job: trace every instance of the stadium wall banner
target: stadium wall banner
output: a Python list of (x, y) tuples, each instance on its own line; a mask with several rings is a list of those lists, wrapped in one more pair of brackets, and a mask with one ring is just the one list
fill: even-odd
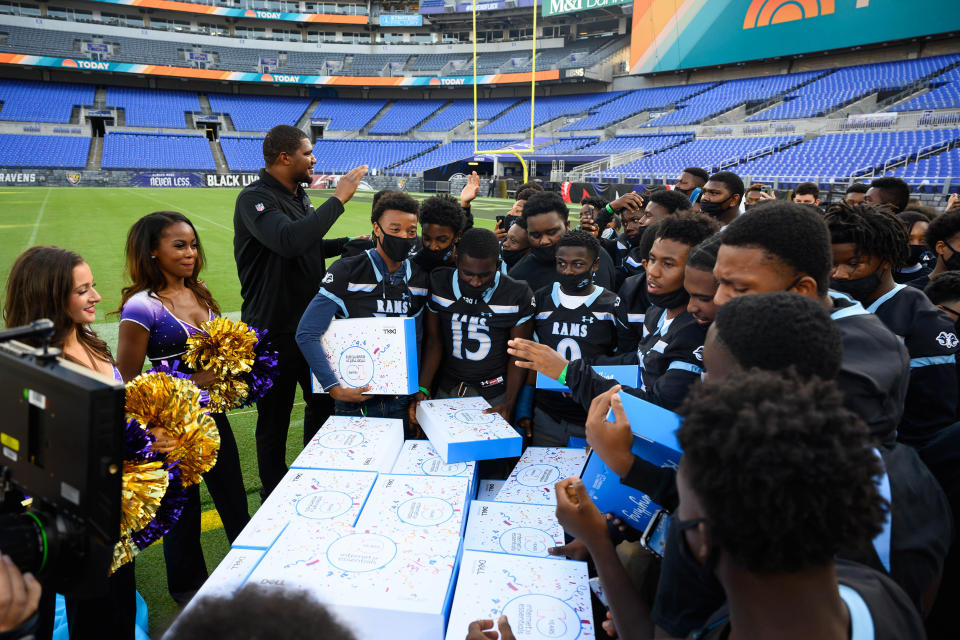
[(632, 3), (635, 0), (544, 0), (542, 7), (542, 17), (565, 14), (606, 7)]
[[(106, 71), (120, 73), (230, 81), (235, 82), (254, 82), (280, 84), (358, 86), (473, 86), (473, 76), (432, 77), (329, 76), (257, 73), (183, 67), (139, 64), (6, 53), (0, 53), (0, 64)], [(475, 78), (478, 84), (506, 84), (530, 82), (534, 77), (530, 72), (479, 75)], [(536, 71), (535, 80), (539, 81), (558, 80), (560, 76), (557, 69)]]
[(210, 6), (193, 2), (183, 2), (167, 0), (95, 0), (103, 3), (159, 9), (189, 13), (232, 17), (277, 20), (300, 22), (354, 24), (368, 24), (368, 18), (364, 15), (316, 14), (252, 9), (230, 8)]
[[(927, 0), (920, 6), (907, 2), (875, 0), (708, 0), (634, 0), (633, 5), (630, 57), (630, 73), (640, 74), (701, 67), (820, 51), (826, 46), (834, 49), (960, 30), (960, 13), (955, 0)], [(585, 2), (589, 0), (557, 0), (564, 2)]]
[(595, 185), (588, 183), (583, 183), (563, 182), (560, 186), (560, 190), (561, 196), (566, 203), (581, 203), (585, 198), (601, 196)]
[(0, 172), (0, 184), (7, 185), (11, 185), (20, 184), (22, 185), (37, 184), (37, 173), (33, 172)]
[(209, 173), (204, 176), (204, 184), (208, 187), (232, 187), (241, 188), (246, 186), (257, 180), (260, 176), (256, 173), (213, 174)]
[(137, 187), (200, 187), (205, 186), (205, 180), (200, 174), (192, 173), (170, 172), (146, 172), (133, 175), (130, 180), (130, 186)]
[(423, 17), (419, 14), (381, 14), (379, 17), (379, 26), (386, 26), (418, 27), (423, 25)]

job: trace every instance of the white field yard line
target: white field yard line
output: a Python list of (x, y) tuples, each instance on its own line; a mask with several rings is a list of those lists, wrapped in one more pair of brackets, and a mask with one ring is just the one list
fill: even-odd
[(52, 190), (52, 187), (48, 187), (40, 207), (30, 236), (24, 248), (24, 250), (33, 246), (37, 236), (39, 228), (49, 196)]

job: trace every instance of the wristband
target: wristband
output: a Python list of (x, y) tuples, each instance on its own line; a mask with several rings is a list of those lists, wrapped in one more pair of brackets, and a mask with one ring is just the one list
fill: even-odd
[(616, 214), (616, 211), (612, 208), (610, 204), (607, 204), (605, 208), (608, 213), (612, 214)]
[(566, 376), (569, 368), (569, 364), (570, 363), (566, 364), (558, 378), (558, 382), (563, 385), (566, 385)]
[(423, 393), (429, 398), (430, 394), (429, 390), (422, 386), (419, 386), (419, 391)]
[(534, 393), (535, 389), (533, 385), (524, 385), (520, 392), (516, 403), (515, 416), (516, 420), (527, 418), (532, 418), (533, 410)]

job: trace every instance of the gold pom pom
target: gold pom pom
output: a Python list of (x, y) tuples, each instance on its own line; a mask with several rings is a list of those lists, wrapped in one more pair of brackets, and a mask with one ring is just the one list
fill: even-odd
[(141, 462), (125, 461), (123, 466), (122, 491), (121, 534), (140, 530), (152, 520), (169, 483), (169, 475), (161, 461)]
[(139, 551), (136, 546), (128, 535), (123, 535), (114, 547), (113, 560), (108, 574), (112, 574), (125, 564), (133, 560)]
[(235, 322), (225, 317), (218, 317), (201, 325), (202, 331), (190, 335), (187, 341), (187, 350), (183, 357), (184, 362), (196, 371), (209, 370), (215, 374), (217, 381), (208, 389), (210, 397), (209, 410), (214, 413), (223, 412), (240, 405), (249, 392), (248, 385), (239, 379), (241, 375), (250, 371), (256, 357), (255, 349), (258, 339), (256, 332), (242, 321)]
[(201, 391), (189, 380), (174, 377), (161, 373), (146, 373), (127, 383), (126, 398), (127, 417), (135, 420), (149, 430), (161, 428), (168, 437), (178, 442), (177, 447), (166, 456), (168, 461), (178, 460), (184, 487), (199, 483), (201, 475), (213, 467), (216, 461), (220, 443), (219, 433), (213, 420), (200, 405)]

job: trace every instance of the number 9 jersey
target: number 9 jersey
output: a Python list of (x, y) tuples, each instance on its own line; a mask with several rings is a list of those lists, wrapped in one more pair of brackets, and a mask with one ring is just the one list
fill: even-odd
[(497, 272), (487, 290), (477, 299), (462, 296), (457, 271), (451, 268), (441, 268), (430, 272), (430, 293), (427, 304), (429, 310), (438, 315), (444, 339), (444, 360), (437, 374), (453, 381), (477, 384), (505, 376), (508, 362), (507, 345), (512, 329), (531, 319), (535, 311), (533, 293), (527, 284)]

